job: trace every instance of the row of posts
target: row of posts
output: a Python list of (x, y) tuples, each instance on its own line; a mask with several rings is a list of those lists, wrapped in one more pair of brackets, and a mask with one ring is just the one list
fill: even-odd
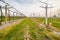
[[(10, 20), (10, 12), (6, 4), (4, 10), (5, 8), (5, 13), (4, 20), (6, 24), (8, 20), (8, 16), (9, 18), (9, 22)], [(2, 21), (3, 17), (3, 13), (2, 9), (3, 9), (1, 5), (0, 8), (0, 15), (1, 13), (0, 18), (1, 16), (0, 21), (0, 26), (2, 24), (3, 20)], [(14, 15), (15, 17), (14, 13), (16, 12), (13, 12), (13, 21), (14, 19)], [(16, 15), (17, 17), (17, 12)]]

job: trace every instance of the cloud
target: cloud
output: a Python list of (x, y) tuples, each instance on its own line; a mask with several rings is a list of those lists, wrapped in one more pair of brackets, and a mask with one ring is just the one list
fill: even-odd
[[(34, 13), (37, 15), (41, 14), (39, 15), (44, 16), (45, 16), (45, 9), (40, 7), (42, 4), (43, 3), (39, 3), (39, 0), (4, 0), (13, 6), (18, 10), (28, 16), (29, 16)], [(60, 0), (56, 1), (58, 0), (48, 0), (47, 3), (52, 4), (54, 6), (60, 4), (59, 1)], [(56, 7), (52, 9), (51, 13), (55, 14), (53, 12), (57, 10), (57, 8), (60, 8), (60, 7)], [(48, 9), (48, 15), (50, 15), (49, 12), (50, 14), (50, 9)], [(47, 0), (40, 0), (44, 2)], [(43, 4), (43, 6), (44, 6), (44, 5)], [(54, 11), (54, 9), (55, 9), (55, 10)]]
[(21, 4), (30, 4), (34, 2), (33, 0), (14, 0), (17, 2)]

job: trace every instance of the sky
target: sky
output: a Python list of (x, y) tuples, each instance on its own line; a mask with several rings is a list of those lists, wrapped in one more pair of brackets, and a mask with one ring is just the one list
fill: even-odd
[[(34, 16), (38, 17), (38, 16), (43, 16), (44, 17), (45, 16), (45, 8), (42, 8), (40, 6), (42, 6), (45, 7), (45, 4), (41, 3), (39, 1), (45, 2), (49, 4), (48, 6), (50, 7), (54, 7), (54, 8), (48, 8), (48, 16), (50, 16), (50, 13), (51, 13), (51, 16), (57, 14), (58, 11), (57, 10), (59, 10), (60, 7), (59, 4), (60, 4), (60, 0), (5, 0), (5, 1), (27, 16), (28, 16), (28, 17), (31, 16), (32, 17), (34, 13)], [(55, 5), (56, 7), (54, 7)], [(51, 5), (50, 4), (51, 4)], [(56, 6), (57, 5), (57, 6)]]

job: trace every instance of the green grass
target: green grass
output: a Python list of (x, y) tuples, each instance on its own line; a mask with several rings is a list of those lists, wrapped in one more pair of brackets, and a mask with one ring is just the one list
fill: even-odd
[[(11, 16), (9, 17), (8, 17), (7, 21), (14, 20), (21, 19), (25, 17), (15, 17)], [(2, 20), (0, 15), (0, 22), (5, 22), (5, 16), (2, 16)]]
[[(44, 32), (45, 29), (44, 28), (40, 28), (40, 27), (37, 23), (32, 21), (30, 18), (27, 18), (20, 23), (14, 26), (13, 25), (11, 30), (10, 28), (10, 31), (7, 32), (3, 30), (5, 32), (1, 32), (1, 34), (0, 35), (2, 35), (4, 36), (0, 36), (0, 38), (0, 40), (24, 40), (24, 33), (25, 35), (26, 31), (27, 24), (29, 28), (30, 40), (46, 40), (47, 38), (47, 36), (45, 32), (44, 34), (45, 30)], [(52, 35), (47, 39), (51, 40), (55, 40), (55, 39)], [(3, 34), (6, 33), (8, 34)], [(47, 33), (48, 35), (48, 32)]]
[[(60, 29), (60, 18), (48, 18), (48, 24), (51, 23), (53, 24), (51, 25), (57, 28)], [(45, 18), (35, 18), (40, 22), (38, 23), (42, 23), (44, 20), (44, 25), (45, 23)]]
[(47, 20), (50, 20), (47, 22), (51, 23), (50, 22), (53, 24), (51, 25), (59, 29), (60, 29), (60, 18), (52, 18)]

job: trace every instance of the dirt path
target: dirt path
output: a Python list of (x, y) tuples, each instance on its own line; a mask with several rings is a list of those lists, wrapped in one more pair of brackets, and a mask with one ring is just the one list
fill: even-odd
[(29, 40), (30, 38), (29, 30), (29, 26), (27, 24), (26, 28), (25, 32), (26, 31), (24, 36), (24, 40)]
[(0, 30), (2, 30), (7, 27), (11, 26), (15, 24), (17, 24), (25, 19), (21, 19), (11, 22), (9, 22), (0, 26)]

